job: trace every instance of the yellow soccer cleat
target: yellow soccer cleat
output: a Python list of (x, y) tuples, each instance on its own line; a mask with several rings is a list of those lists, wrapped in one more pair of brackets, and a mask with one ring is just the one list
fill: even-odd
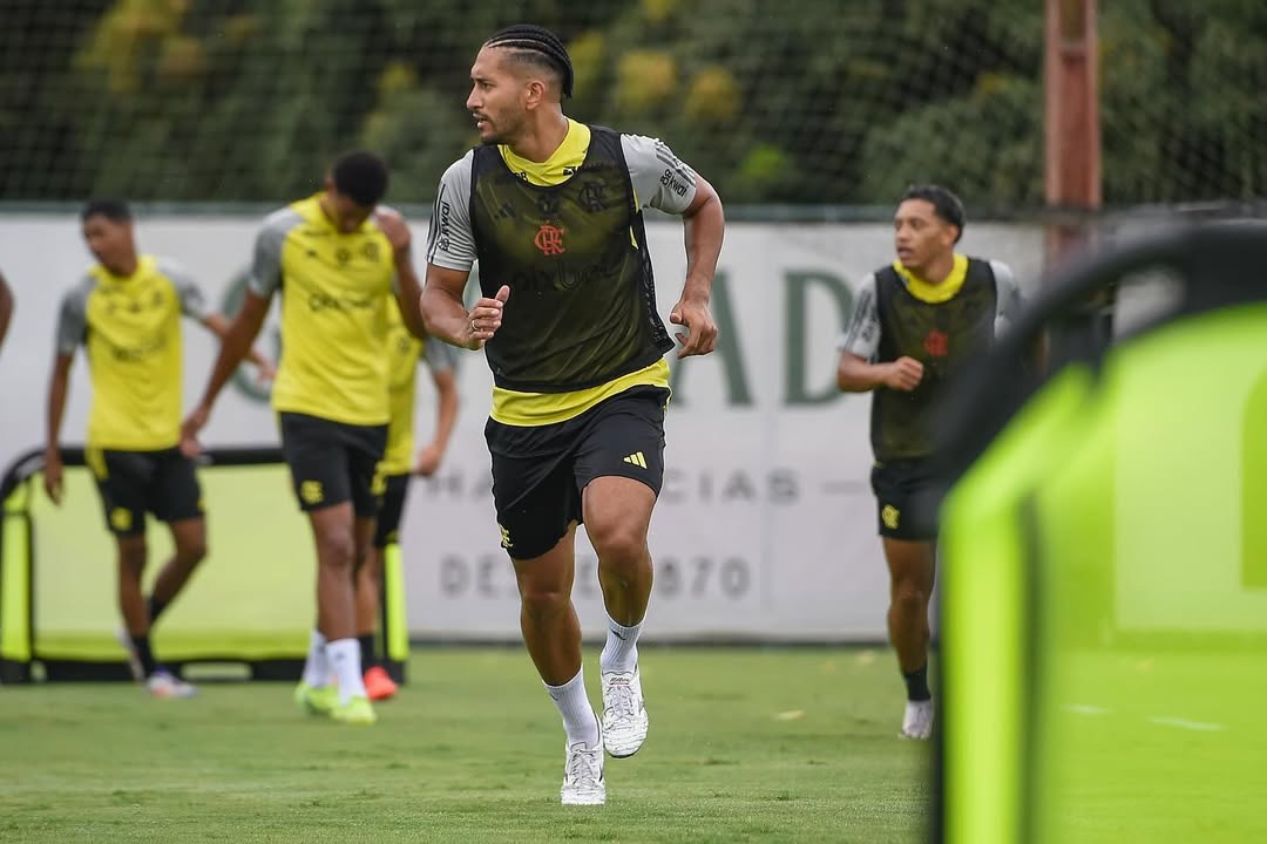
[(337, 689), (332, 685), (315, 687), (301, 681), (297, 686), (294, 693), (294, 700), (299, 707), (311, 715), (330, 715), (337, 703)]
[(367, 696), (353, 696), (346, 703), (340, 704), (336, 703), (329, 713), (331, 718), (337, 722), (355, 725), (371, 725), (377, 722), (377, 716)]

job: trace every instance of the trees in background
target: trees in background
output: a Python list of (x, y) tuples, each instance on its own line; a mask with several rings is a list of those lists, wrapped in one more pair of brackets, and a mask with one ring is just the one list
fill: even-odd
[[(566, 109), (577, 118), (664, 138), (711, 179), (730, 203), (887, 204), (909, 181), (936, 180), (957, 188), (978, 208), (1025, 209), (1042, 203), (1042, 0), (588, 0), (451, 0), (421, 4), (408, 0), (228, 0), (205, 4), (173, 0), (79, 0), (74, 11), (37, 0), (9, 0), (0, 43), (0, 194), (7, 200), (77, 199), (90, 194), (117, 194), (140, 200), (277, 201), (315, 190), (325, 163), (340, 150), (362, 145), (384, 153), (395, 170), (394, 201), (430, 203), (441, 170), (476, 139), (464, 107), (470, 63), (483, 38), (507, 23), (533, 19), (555, 29), (568, 41), (578, 75), (576, 96)], [(1105, 196), (1108, 204), (1263, 198), (1265, 190), (1265, 9), (1256, 0), (1120, 0), (1103, 4), (1100, 23)]]

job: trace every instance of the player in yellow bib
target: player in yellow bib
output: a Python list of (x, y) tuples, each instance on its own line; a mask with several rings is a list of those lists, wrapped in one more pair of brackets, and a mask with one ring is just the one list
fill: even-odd
[[(176, 598), (206, 553), (206, 531), (201, 493), (192, 461), (179, 451), (182, 392), (182, 356), (181, 315), (188, 316), (223, 338), (228, 328), (224, 318), (205, 309), (202, 296), (190, 277), (170, 260), (136, 253), (132, 213), (121, 200), (89, 201), (81, 215), (84, 239), (98, 262), (63, 300), (58, 325), (56, 354), (49, 386), (44, 481), (50, 499), (61, 502), (63, 469), (59, 441), (71, 366), (78, 346), (84, 345), (93, 389), (85, 453), (100, 492), (108, 530), (115, 536), (118, 556), (118, 603), (126, 626), (121, 637), (135, 675), (158, 697), (188, 697), (194, 690), (155, 659), (149, 639), (150, 627)], [(142, 577), (148, 554), (145, 535), (147, 512), (168, 523), (176, 551), (158, 575), (148, 601), (142, 594)], [(252, 357), (267, 375), (272, 369), (257, 352)]]
[(389, 419), (388, 315), (395, 292), (406, 324), (418, 336), (424, 335), (417, 307), (419, 284), (410, 262), (410, 232), (400, 214), (378, 206), (389, 185), (386, 164), (370, 152), (350, 152), (335, 160), (321, 192), (269, 215), (257, 236), (251, 277), (242, 308), (234, 320), (199, 405), (184, 422), (185, 448), (196, 449), (196, 433), (205, 425), (217, 395), (260, 330), (275, 292), (281, 291), (282, 354), (272, 396), (281, 431), (282, 446), (300, 508), (309, 518), (317, 553), (317, 618), (302, 679), (295, 697), (305, 710), (351, 724), (369, 724), (377, 720), (364, 686), (356, 629), (354, 571), (369, 555), (380, 491), (375, 485), (376, 468), (384, 453)]
[[(390, 419), (385, 454), (378, 468), (383, 484), (383, 494), (370, 555), (357, 572), (357, 628), (366, 688), (370, 700), (384, 700), (396, 695), (398, 680), (375, 655), (374, 639), (382, 609), (383, 574), (387, 547), (399, 544), (399, 530), (407, 497), (410, 479), (415, 476), (427, 477), (436, 472), (442, 461), (456, 421), (459, 405), (455, 374), (457, 352), (453, 347), (432, 338), (420, 342), (407, 328), (396, 305), (390, 305), (388, 333)], [(433, 438), (415, 457), (414, 419), (417, 369), (423, 360), (431, 373), (436, 394), (436, 417)]]
[[(605, 802), (604, 753), (627, 758), (641, 747), (649, 729), (636, 649), (654, 573), (646, 535), (663, 476), (664, 422), (669, 369), (663, 357), (674, 345), (656, 310), (655, 289), (642, 212), (648, 205), (684, 218), (686, 277), (681, 297), (670, 311), (670, 321), (686, 327), (679, 356), (709, 353), (717, 340), (708, 300), (725, 229), (722, 204), (713, 188), (658, 140), (578, 123), (564, 115), (561, 100), (571, 94), (573, 70), (567, 51), (553, 32), (523, 24), (499, 32), (483, 45), (471, 70), (472, 89), (467, 101), (483, 144), (449, 167), (442, 179), (429, 236), (427, 283), (422, 305), (430, 332), (455, 345), (484, 350), (495, 384), (486, 437), (492, 457), (494, 499), (503, 546), (513, 562), (521, 597), (521, 627), (526, 646), (564, 721), (567, 757), (560, 801), (567, 805)], [(604, 708), (600, 724), (584, 692), (578, 618), (571, 602), (575, 529), (581, 521), (597, 554), (609, 634), (599, 662)], [(478, 258), (483, 297), (469, 310), (461, 298), (472, 266)]]

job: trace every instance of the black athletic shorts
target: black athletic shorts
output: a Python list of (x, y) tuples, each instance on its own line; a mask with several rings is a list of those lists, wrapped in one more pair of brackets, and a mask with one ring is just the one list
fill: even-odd
[(397, 543), (400, 524), (411, 478), (410, 473), (389, 475), (384, 477), (384, 490), (381, 500), (373, 543), (373, 547), (381, 549), (390, 544)]
[(174, 448), (152, 451), (105, 450), (89, 448), (86, 456), (87, 462), (94, 475), (103, 505), (107, 529), (119, 537), (144, 535), (146, 512), (152, 513), (157, 519), (169, 523), (204, 516), (202, 496), (193, 461)]
[(877, 499), (879, 532), (881, 536), (898, 539), (931, 541), (937, 538), (937, 519), (940, 502), (940, 491), (930, 467), (930, 461), (923, 459), (876, 462), (871, 473), (872, 488)]
[(381, 480), (375, 471), (386, 447), (387, 425), (367, 426), (351, 425), (300, 413), (281, 412), (279, 416), (283, 455), (291, 471), (293, 486), (302, 511), (312, 511), (351, 501), (356, 515), (363, 518), (374, 517), (378, 510), (378, 499), (381, 494)]
[(566, 533), (571, 522), (582, 522), (581, 492), (592, 479), (605, 476), (623, 476), (642, 482), (659, 495), (663, 479), (664, 415), (669, 393), (665, 388), (638, 386), (612, 397), (576, 417), (560, 423), (535, 427), (508, 426), (489, 419), (485, 433), (492, 457), (494, 499), (503, 547), (514, 560), (532, 559), (550, 551)]

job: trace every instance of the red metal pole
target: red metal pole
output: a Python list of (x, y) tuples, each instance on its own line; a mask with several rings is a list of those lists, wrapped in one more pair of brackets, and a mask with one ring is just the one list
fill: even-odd
[[(1101, 152), (1098, 83), (1097, 0), (1045, 0), (1045, 199), (1048, 208), (1056, 212), (1069, 211), (1080, 217), (1101, 207)], [(1079, 218), (1049, 224), (1046, 238), (1047, 260), (1051, 265), (1085, 241), (1085, 227)]]

